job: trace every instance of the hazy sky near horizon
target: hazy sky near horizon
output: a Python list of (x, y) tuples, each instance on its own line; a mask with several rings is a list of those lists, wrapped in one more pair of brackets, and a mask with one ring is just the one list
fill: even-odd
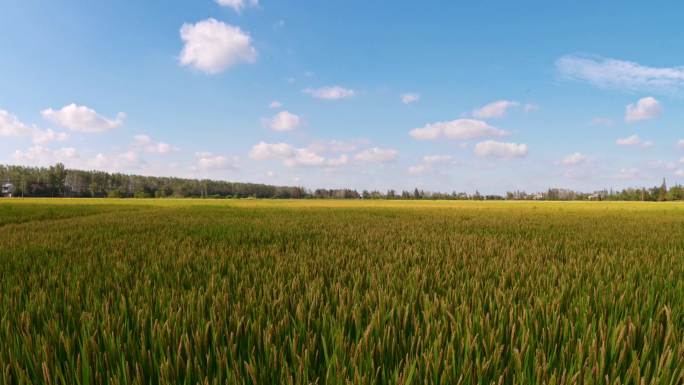
[(684, 35), (682, 2), (644, 2), (452, 1), (369, 1), (181, 0), (62, 1), (10, 0), (0, 6), (0, 164), (47, 165), (60, 161), (70, 167), (151, 175), (207, 178), (311, 187), (371, 189), (414, 189), (500, 193), (510, 190), (540, 191), (552, 186), (584, 190), (658, 184), (663, 177), (671, 184), (684, 181)]

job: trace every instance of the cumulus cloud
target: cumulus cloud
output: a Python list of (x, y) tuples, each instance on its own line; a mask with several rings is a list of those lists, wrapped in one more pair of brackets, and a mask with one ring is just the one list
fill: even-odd
[(350, 98), (355, 95), (355, 91), (350, 89), (345, 88), (340, 86), (329, 86), (315, 89), (309, 88), (303, 90), (303, 92), (309, 94), (313, 97), (318, 99), (329, 100), (336, 100)]
[(355, 159), (362, 162), (377, 163), (384, 163), (393, 161), (397, 157), (398, 151), (394, 149), (386, 149), (374, 147), (362, 151), (355, 155)]
[(180, 55), (180, 64), (184, 66), (190, 66), (209, 74), (217, 74), (241, 62), (252, 63), (256, 61), (257, 51), (252, 45), (251, 37), (239, 28), (224, 23), (212, 18), (192, 24), (185, 24), (181, 27), (180, 34), (184, 46)]
[(135, 135), (134, 138), (134, 144), (144, 146), (142, 145), (147, 145), (151, 143), (152, 143), (152, 141), (151, 137), (147, 135), (142, 134), (140, 135)]
[(157, 142), (153, 140), (150, 136), (142, 134), (143, 135), (135, 135), (133, 146), (142, 148), (147, 153), (159, 154), (161, 155), (170, 153), (178, 150), (176, 147), (164, 142)]
[(510, 143), (487, 140), (476, 144), (474, 151), (477, 156), (484, 157), (501, 158), (505, 159), (525, 157), (528, 153), (528, 146), (525, 144)]
[(625, 138), (618, 138), (615, 143), (619, 146), (638, 146), (643, 148), (647, 148), (653, 146), (653, 142), (649, 141), (643, 141), (639, 136), (635, 134)]
[(250, 158), (257, 160), (263, 160), (284, 158), (288, 158), (294, 155), (294, 147), (289, 144), (285, 143), (277, 143), (273, 144), (264, 142), (262, 141), (257, 144), (251, 149), (250, 154)]
[(265, 119), (264, 123), (266, 126), (275, 131), (290, 131), (294, 130), (300, 126), (303, 120), (297, 115), (286, 111), (282, 111), (278, 113), (271, 119)]
[(561, 160), (562, 165), (570, 166), (579, 164), (583, 163), (587, 161), (587, 156), (579, 152), (575, 152), (575, 153), (569, 155), (565, 157)]
[(420, 164), (418, 165), (410, 166), (408, 169), (408, 173), (412, 175), (416, 175), (421, 174), (428, 170), (428, 165), (424, 164)]
[[(273, 160), (281, 161), (286, 167), (305, 166), (317, 166), (331, 168), (343, 166), (349, 164), (352, 159), (346, 154), (341, 154), (335, 157), (327, 157), (316, 151), (313, 147), (303, 148), (298, 148), (287, 143), (268, 143), (262, 141), (253, 146), (249, 154), (250, 158), (258, 161)], [(397, 151), (390, 149), (383, 149), (375, 147), (357, 153), (354, 159), (360, 162), (377, 162), (382, 163), (391, 161), (396, 157)]]
[(417, 102), (420, 100), (420, 95), (416, 93), (405, 93), (401, 95), (400, 96), (402, 103), (407, 105), (410, 104)]
[(320, 166), (326, 164), (326, 159), (314, 152), (308, 149), (302, 148), (295, 150), (293, 158), (284, 159), (285, 166), (297, 166), (301, 165), (306, 166)]
[(435, 163), (442, 163), (451, 161), (454, 158), (450, 155), (427, 155), (423, 157), (423, 161), (426, 163), (434, 164)]
[(354, 152), (362, 145), (368, 144), (367, 140), (359, 139), (361, 140), (352, 140), (348, 141), (342, 140), (331, 140), (323, 141), (319, 140), (315, 141), (309, 145), (309, 149), (321, 153), (337, 153)]
[(85, 166), (114, 172), (125, 172), (129, 170), (135, 170), (146, 164), (145, 160), (141, 158), (139, 153), (133, 150), (129, 150), (124, 152), (112, 154), (107, 154), (99, 153), (93, 158), (86, 160)]
[(658, 100), (652, 97), (646, 97), (638, 100), (636, 104), (630, 104), (626, 106), (625, 119), (626, 122), (631, 123), (639, 121), (651, 119), (659, 116), (662, 112), (662, 108)]
[(449, 139), (464, 140), (472, 139), (490, 136), (495, 137), (508, 136), (508, 132), (494, 127), (481, 120), (469, 119), (458, 119), (456, 120), (443, 122), (431, 123), (423, 127), (414, 129), (410, 131), (410, 135), (415, 139), (422, 140), (429, 140), (444, 137)]
[(94, 110), (86, 106), (79, 106), (72, 103), (58, 110), (50, 108), (41, 111), (41, 115), (47, 120), (61, 127), (66, 128), (72, 131), (86, 133), (96, 133), (103, 132), (117, 128), (121, 126), (125, 118), (125, 113), (118, 113), (116, 118), (113, 119), (107, 118), (99, 114)]
[(348, 159), (346, 155), (336, 159), (328, 159), (307, 148), (298, 148), (286, 143), (267, 143), (263, 141), (254, 145), (249, 154), (250, 158), (260, 161), (267, 160), (280, 160), (284, 165), (289, 167), (300, 166), (325, 166), (334, 167), (343, 165), (347, 163)]
[(222, 6), (229, 7), (233, 9), (239, 13), (244, 9), (249, 6), (250, 7), (255, 7), (259, 5), (258, 0), (216, 0), (216, 3)]
[(444, 163), (448, 163), (452, 161), (453, 157), (449, 155), (427, 155), (423, 157), (423, 163), (421, 164), (410, 166), (408, 169), (409, 174), (415, 175), (420, 174), (433, 168), (434, 165)]
[(488, 104), (471, 112), (474, 118), (485, 119), (499, 118), (504, 117), (509, 109), (511, 108), (520, 106), (520, 103), (515, 101), (499, 100)]
[(627, 146), (639, 144), (641, 143), (641, 138), (637, 135), (631, 135), (631, 136), (624, 138), (619, 138), (616, 140), (616, 144), (620, 146)]
[(345, 154), (343, 154), (339, 156), (340, 157), (330, 159), (327, 161), (327, 165), (331, 167), (336, 167), (345, 165), (349, 163), (349, 157)]
[(277, 109), (282, 107), (283, 105), (280, 101), (274, 100), (269, 104), (269, 108), (273, 109)]
[(32, 134), (32, 139), (33, 143), (38, 144), (47, 144), (56, 141), (60, 142), (65, 141), (69, 138), (69, 134), (62, 132), (56, 132), (51, 129), (43, 130), (35, 129)]
[(0, 110), (0, 136), (21, 136), (30, 134), (33, 131), (31, 127), (28, 126), (22, 122), (15, 116), (4, 110)]
[(56, 132), (52, 129), (42, 130), (34, 126), (29, 126), (20, 121), (17, 117), (4, 110), (0, 110), (0, 137), (14, 137), (31, 136), (32, 140), (34, 144), (42, 145), (57, 141), (64, 141), (68, 139), (68, 134), (61, 132)]
[(214, 170), (231, 169), (235, 168), (234, 160), (229, 159), (221, 155), (215, 155), (209, 152), (202, 152), (196, 153), (197, 161), (197, 168), (201, 170)]
[(645, 90), (652, 91), (671, 91), (681, 89), (684, 85), (684, 67), (649, 67), (633, 62), (596, 56), (566, 55), (556, 60), (556, 67), (561, 74), (568, 78), (585, 82), (603, 88), (612, 88), (633, 91)]
[(684, 139), (680, 139), (677, 143), (677, 147), (681, 149), (684, 149)]
[(65, 147), (54, 150), (40, 145), (30, 147), (27, 151), (16, 150), (13, 155), (14, 160), (23, 164), (40, 165), (46, 165), (53, 164), (57, 162), (61, 162), (66, 163), (71, 160), (78, 158), (80, 156), (74, 147)]

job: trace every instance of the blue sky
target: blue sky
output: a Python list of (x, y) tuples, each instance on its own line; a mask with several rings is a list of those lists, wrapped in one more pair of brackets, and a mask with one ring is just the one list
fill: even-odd
[(413, 189), (502, 193), (508, 190), (539, 191), (553, 186), (584, 190), (658, 184), (664, 176), (671, 183), (684, 182), (684, 115), (682, 92), (684, 87), (684, 31), (680, 19), (684, 5), (674, 1), (657, 7), (629, 2), (477, 2), (352, 1), (298, 2), (259, 0), (134, 1), (96, 2), (81, 0), (46, 1), (24, 0), (3, 3), (0, 18), (0, 164), (48, 165), (61, 161), (70, 167), (142, 174), (199, 177), (311, 187), (350, 187), (360, 189)]

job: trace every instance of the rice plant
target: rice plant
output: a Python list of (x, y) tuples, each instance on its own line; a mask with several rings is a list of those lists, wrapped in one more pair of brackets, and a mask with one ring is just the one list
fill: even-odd
[(0, 384), (679, 384), (684, 383), (684, 205), (675, 203), (383, 202), (341, 201), (91, 200), (0, 200)]

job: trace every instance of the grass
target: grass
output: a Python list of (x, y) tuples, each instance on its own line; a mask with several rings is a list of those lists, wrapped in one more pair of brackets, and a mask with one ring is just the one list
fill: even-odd
[(684, 384), (684, 204), (668, 203), (440, 202), (372, 201), (60, 200), (0, 200), (0, 384), (501, 384)]

